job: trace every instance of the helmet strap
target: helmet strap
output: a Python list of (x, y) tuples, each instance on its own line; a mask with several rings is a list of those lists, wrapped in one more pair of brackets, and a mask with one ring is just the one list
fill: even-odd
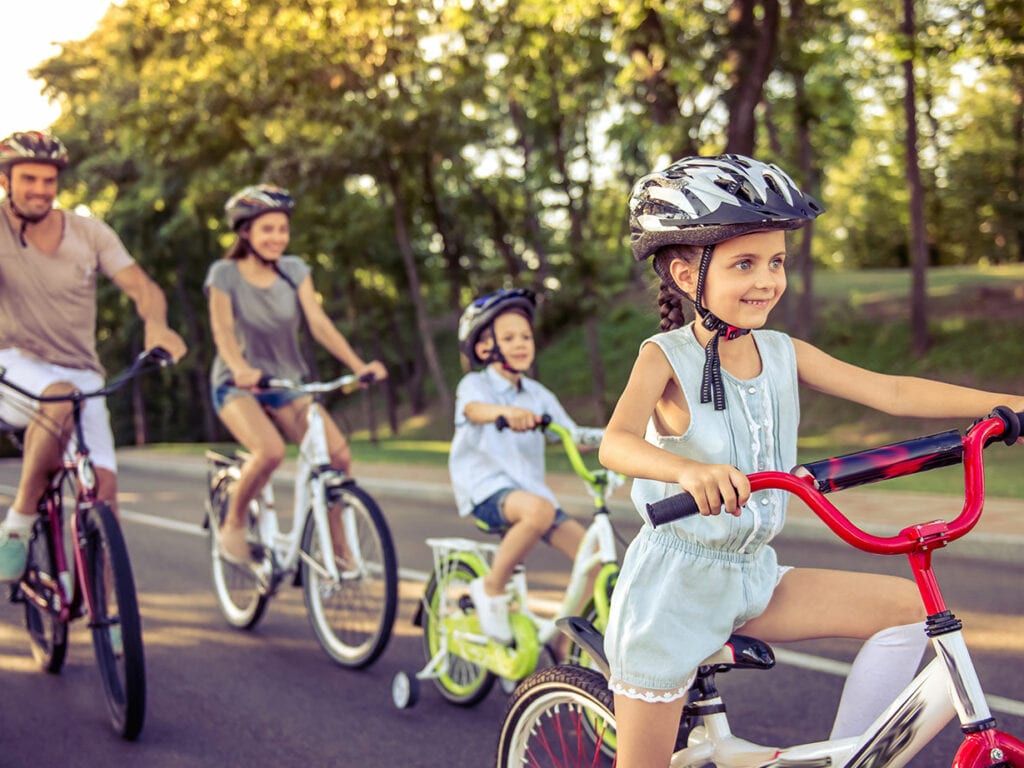
[(31, 216), (20, 211), (14, 203), (13, 190), (13, 175), (9, 173), (8, 196), (8, 203), (12, 212), (21, 223), (19, 230), (19, 239), (23, 248), (27, 248), (26, 232), (28, 224), (35, 224), (44, 220), (52, 212), (52, 207), (42, 214), (35, 216)]
[(695, 310), (701, 318), (702, 327), (714, 333), (705, 348), (705, 361), (701, 385), (701, 404), (712, 402), (715, 410), (724, 410), (726, 406), (719, 351), (719, 343), (722, 338), (729, 341), (750, 333), (750, 329), (744, 329), (725, 323), (704, 306), (703, 297), (706, 276), (715, 244), (709, 244), (704, 247), (699, 265), (697, 284), (694, 300)]

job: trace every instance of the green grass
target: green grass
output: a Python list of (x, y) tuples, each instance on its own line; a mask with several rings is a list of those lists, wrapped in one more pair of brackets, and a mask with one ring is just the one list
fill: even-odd
[[(873, 370), (928, 377), (1000, 391), (1024, 393), (1024, 292), (1024, 266), (931, 269), (927, 278), (932, 346), (923, 358), (910, 355), (909, 300), (910, 272), (895, 270), (873, 270), (849, 273), (821, 272), (814, 277), (819, 325), (811, 341), (835, 356)], [(856, 405), (806, 391), (802, 393), (800, 461), (818, 459), (954, 428), (964, 429), (968, 423), (892, 419)], [(658, 331), (654, 290), (638, 290), (609, 303), (600, 327), (601, 350), (606, 372), (606, 406), (611, 408), (624, 386), (641, 340)], [(591, 390), (590, 364), (581, 326), (575, 325), (547, 343), (539, 355), (538, 378), (557, 394), (578, 423), (602, 424), (606, 415), (597, 412)], [(446, 466), (452, 415), (430, 411), (404, 423), (401, 438), (383, 438), (373, 445), (363, 430), (350, 431), (354, 460)], [(1024, 498), (1024, 454), (996, 445), (986, 452), (989, 495)], [(949, 494), (962, 493), (961, 469), (953, 467), (890, 481), (875, 487), (899, 490)], [(568, 461), (556, 446), (547, 453), (549, 470), (569, 471)], [(452, 387), (459, 380), (453, 354), (445, 357)]]

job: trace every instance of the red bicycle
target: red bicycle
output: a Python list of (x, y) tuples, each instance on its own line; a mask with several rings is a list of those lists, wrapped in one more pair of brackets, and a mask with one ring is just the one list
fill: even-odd
[[(172, 362), (168, 353), (158, 348), (139, 355), (130, 367), (102, 388), (89, 392), (75, 391), (65, 395), (37, 396), (5, 378), (0, 367), (0, 382), (25, 397), (40, 402), (71, 402), (75, 448), (52, 478), (38, 506), (39, 514), (29, 541), (27, 566), (21, 581), (12, 585), (10, 601), (24, 604), (26, 625), (34, 658), (47, 673), (60, 673), (67, 656), (69, 622), (87, 615), (111, 722), (116, 732), (126, 740), (135, 740), (142, 729), (145, 715), (146, 683), (142, 634), (133, 574), (123, 534), (110, 504), (97, 499), (95, 474), (81, 422), (82, 406), (87, 399), (109, 395), (143, 372)], [(75, 499), (69, 515), (65, 509), (65, 499)]]
[[(1000, 440), (1011, 446), (1019, 439), (1024, 415), (1002, 407), (970, 427), (964, 436), (954, 430), (799, 466), (791, 472), (761, 472), (750, 475), (752, 491), (780, 488), (800, 498), (844, 542), (869, 553), (907, 556), (927, 612), (926, 629), (937, 655), (862, 735), (787, 747), (762, 746), (733, 735), (714, 675), (732, 669), (768, 669), (775, 664), (770, 646), (754, 638), (734, 634), (722, 649), (702, 663), (684, 708), (675, 751), (670, 764), (673, 768), (799, 766), (834, 766), (838, 768), (898, 768), (905, 765), (956, 715), (964, 738), (953, 760), (952, 768), (1024, 768), (1024, 743), (997, 728), (964, 639), (961, 622), (947, 607), (932, 569), (932, 553), (969, 533), (980, 519), (984, 504), (984, 448)], [(528, 678), (518, 687), (507, 708), (500, 734), (497, 765), (501, 768), (551, 766), (612, 766), (615, 762), (615, 717), (601, 635), (583, 618), (562, 619), (562, 628), (595, 659), (601, 671), (567, 666), (552, 667)], [(828, 492), (959, 463), (964, 464), (965, 500), (961, 513), (951, 521), (935, 520), (908, 526), (894, 536), (875, 536), (857, 527), (823, 496)], [(692, 497), (684, 493), (647, 506), (650, 523), (656, 526), (697, 512)]]

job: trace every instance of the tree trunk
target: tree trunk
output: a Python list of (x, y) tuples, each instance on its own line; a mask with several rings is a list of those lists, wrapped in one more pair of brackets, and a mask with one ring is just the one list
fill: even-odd
[(409, 299), (413, 307), (423, 355), (434, 382), (440, 404), (444, 412), (450, 413), (453, 407), (452, 397), (442, 371), (432, 335), (422, 292), (418, 269), (408, 232), (406, 207), (398, 174), (391, 158), (388, 167), (388, 182), (393, 195), (394, 222), (396, 239), (403, 261), (409, 286)]
[[(776, 50), (780, 12), (778, 0), (735, 0), (729, 12), (731, 25), (729, 60), (731, 73), (731, 85), (725, 99), (729, 110), (726, 151), (751, 155), (756, 143), (756, 108), (762, 99), (764, 85), (772, 69)], [(759, 21), (757, 12), (758, 6), (763, 10)]]
[(914, 8), (914, 0), (903, 0), (904, 16), (902, 27), (907, 54), (903, 65), (905, 80), (904, 108), (906, 125), (905, 138), (906, 175), (910, 197), (910, 245), (912, 276), (911, 299), (911, 316), (912, 350), (916, 357), (923, 355), (929, 346), (926, 299), (927, 250), (923, 193), (919, 165), (916, 121), (917, 117), (914, 66), (916, 54)]

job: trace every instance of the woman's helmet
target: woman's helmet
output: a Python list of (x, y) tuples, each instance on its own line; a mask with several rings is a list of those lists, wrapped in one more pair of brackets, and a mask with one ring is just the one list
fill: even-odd
[(48, 133), (40, 131), (15, 132), (0, 142), (0, 172), (8, 173), (13, 165), (23, 162), (33, 162), (50, 164), (62, 170), (68, 165), (69, 156), (66, 148), (60, 140)]
[(225, 205), (225, 210), (228, 222), (233, 231), (237, 231), (245, 223), (263, 214), (275, 211), (281, 211), (290, 216), (294, 208), (294, 200), (287, 190), (268, 184), (248, 186), (239, 191), (231, 197)]
[(475, 348), (483, 331), (487, 329), (499, 315), (510, 310), (521, 310), (532, 322), (536, 305), (535, 294), (527, 289), (501, 289), (476, 299), (464, 311), (460, 319), (458, 329), (458, 338), (461, 351), (474, 367), (487, 365), (495, 360), (483, 360), (476, 355)]
[(752, 232), (776, 229), (796, 229), (817, 217), (824, 210), (812, 197), (800, 191), (787, 174), (776, 166), (734, 153), (713, 157), (687, 157), (662, 170), (642, 177), (634, 185), (629, 204), (632, 255), (640, 262), (665, 245), (687, 245), (706, 246)]

